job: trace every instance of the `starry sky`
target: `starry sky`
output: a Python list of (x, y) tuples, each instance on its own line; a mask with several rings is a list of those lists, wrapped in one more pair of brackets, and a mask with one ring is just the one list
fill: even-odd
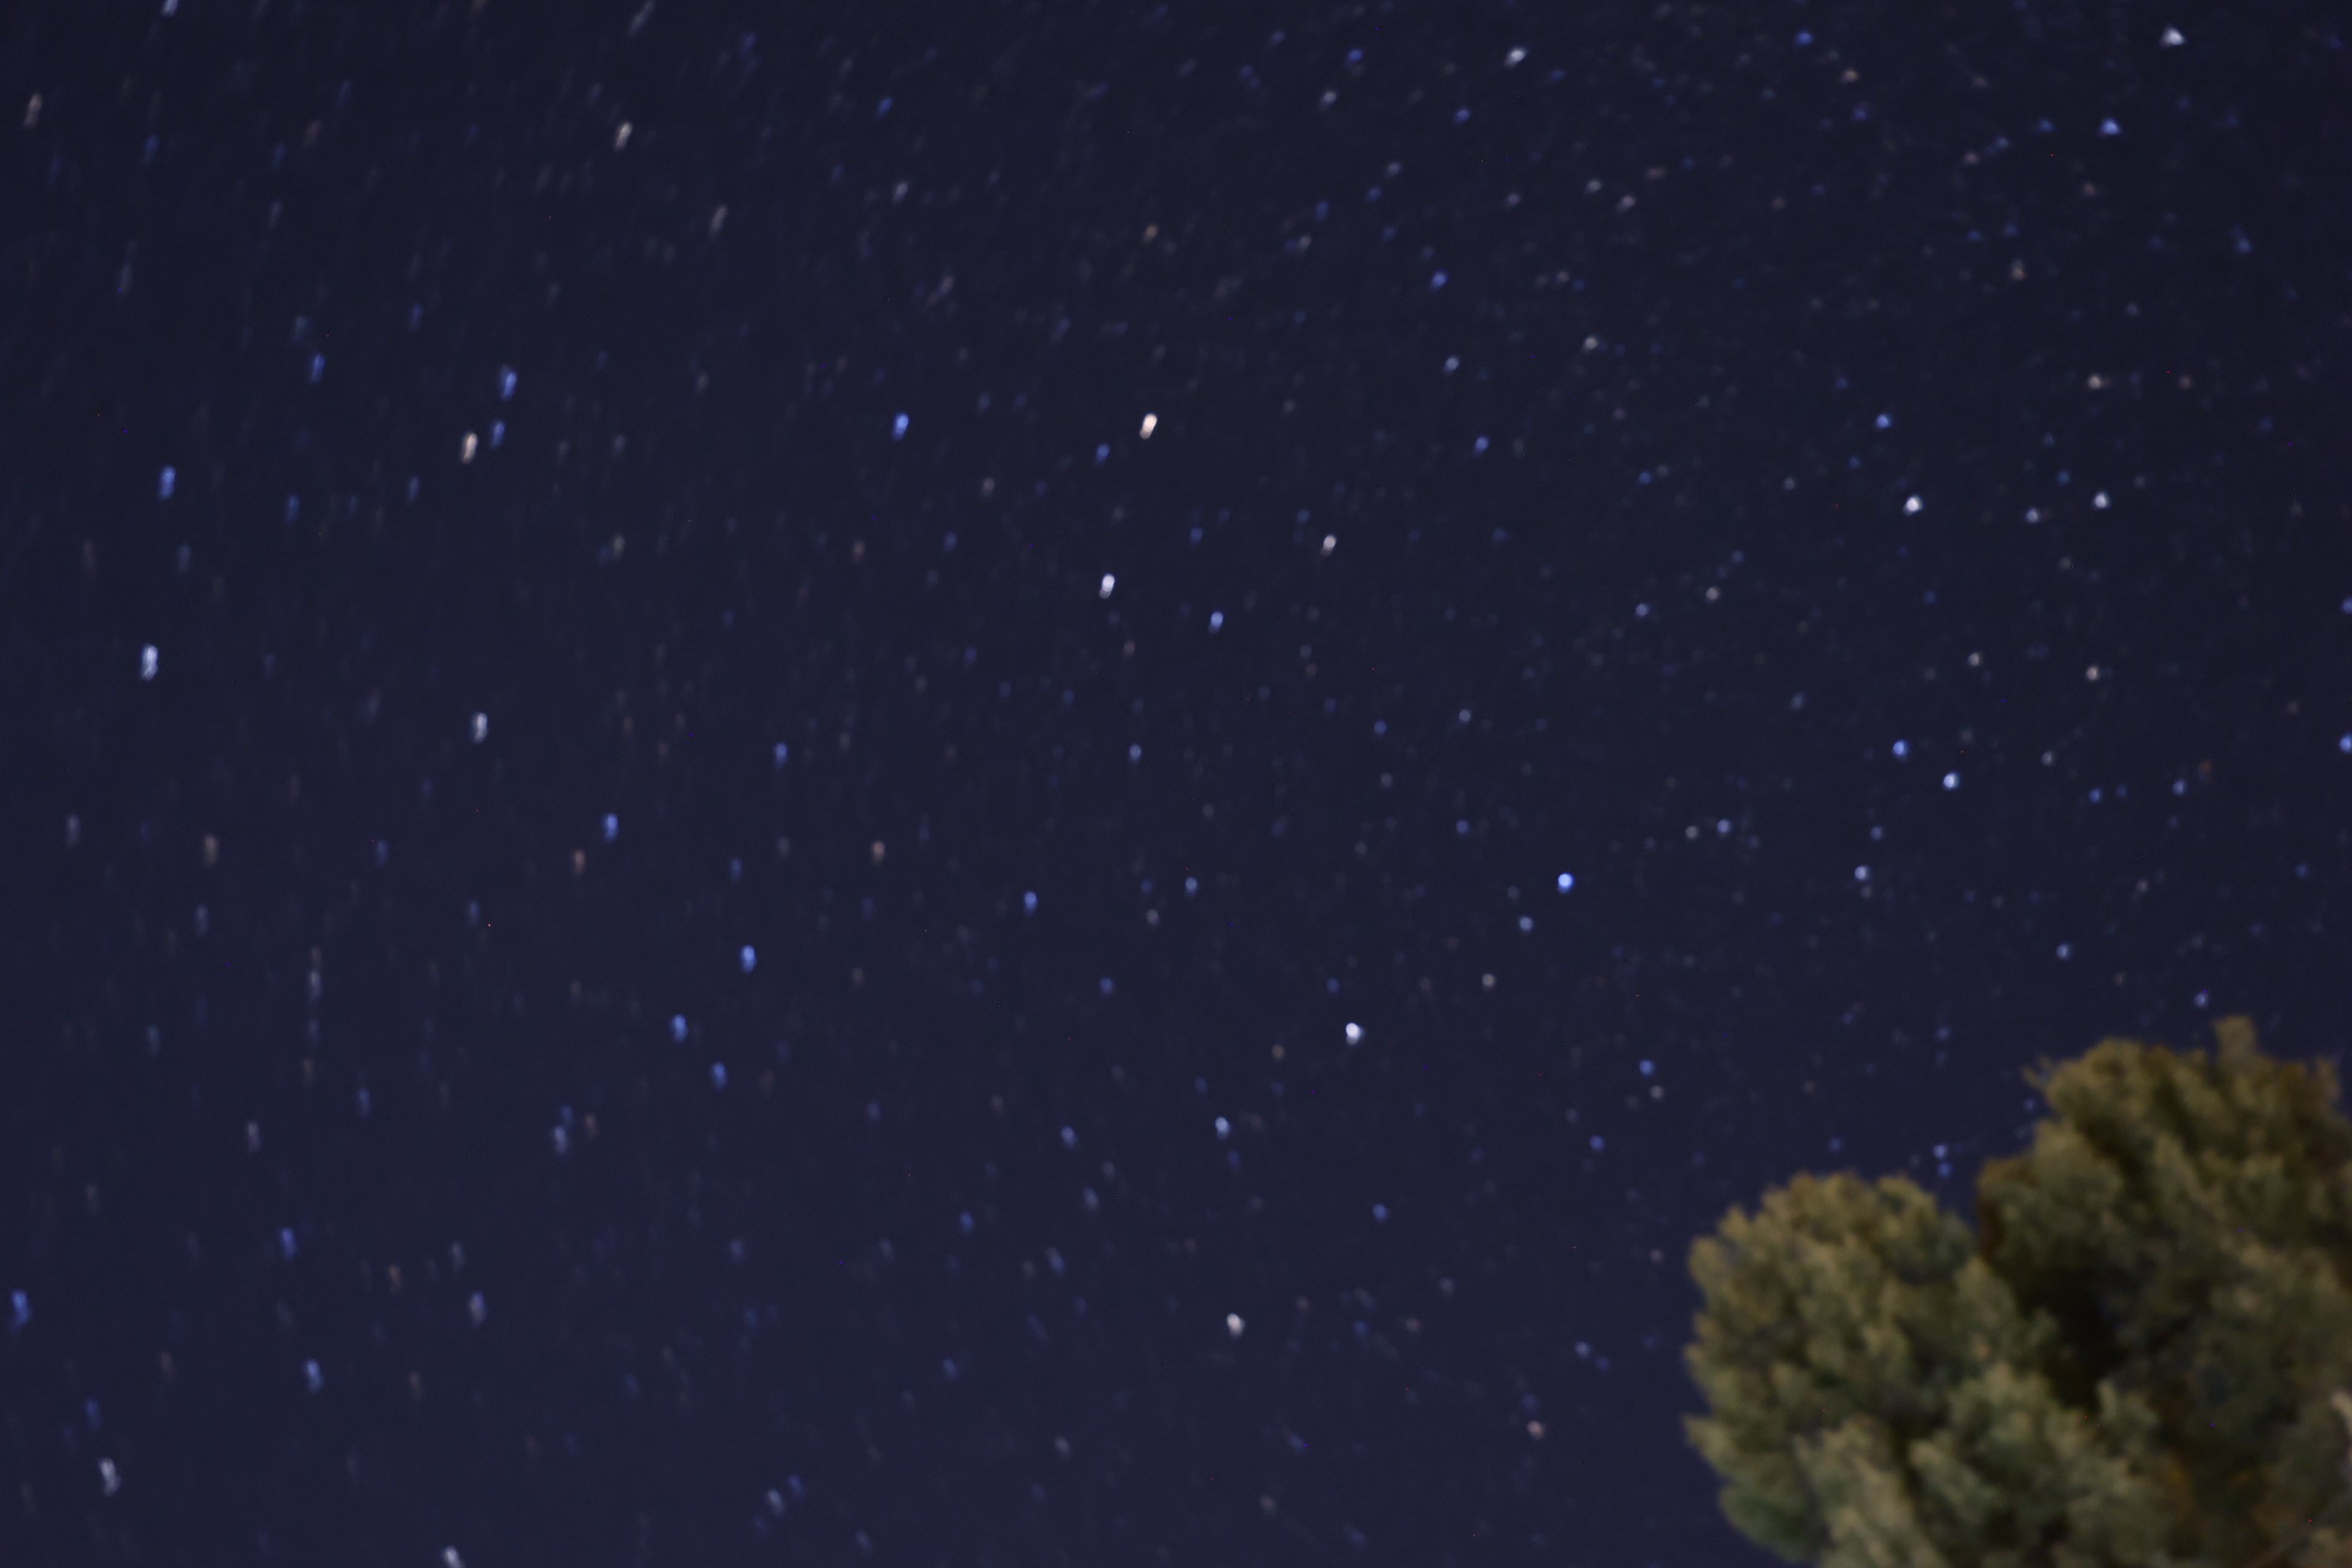
[(2343, 14), (2325, 5), (1661, 4), (530, 5), (517, 0), (96, 0), (15, 7), (0, 31), (0, 682), (11, 1018), (0, 1107), (0, 1554), (12, 1563), (1758, 1564), (1685, 1441), (1689, 1240), (1800, 1170), (1909, 1173), (1965, 1213), (1975, 1164), (2017, 1147), (2036, 1109), (2020, 1072), (2116, 1033), (2202, 1045), (2211, 1015), (2251, 1012), (2277, 1055), (2340, 1051), (2352, 829), (2352, 140)]

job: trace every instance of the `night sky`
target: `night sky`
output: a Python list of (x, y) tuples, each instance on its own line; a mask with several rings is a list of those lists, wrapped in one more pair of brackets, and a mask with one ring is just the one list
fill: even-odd
[(2035, 1110), (2020, 1071), (2115, 1033), (2203, 1046), (2212, 1015), (2251, 1012), (2275, 1055), (2334, 1057), (2352, 1028), (2352, 55), (2332, 6), (1757, 5), (585, 5), (23, 0), (0, 23), (0, 859), (9, 884), (0, 1149), (0, 1560), (11, 1564), (1390, 1564), (1758, 1565), (1686, 1444), (1689, 1240), (1801, 1170), (1910, 1173), (1965, 1214), (1977, 1163), (2017, 1147)]

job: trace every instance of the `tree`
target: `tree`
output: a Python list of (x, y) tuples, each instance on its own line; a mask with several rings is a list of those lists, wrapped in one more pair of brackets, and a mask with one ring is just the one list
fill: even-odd
[(1688, 1439), (1721, 1477), (1720, 1506), (1738, 1531), (1788, 1560), (1838, 1568), (2335, 1568), (2351, 1563), (2352, 1295), (2352, 1137), (2332, 1065), (2281, 1063), (2261, 1055), (2249, 1020), (2220, 1022), (2213, 1056), (2110, 1039), (2075, 1061), (2027, 1071), (2050, 1109), (2025, 1152), (1989, 1162), (1979, 1176), (1976, 1232), (1907, 1179), (1801, 1174), (1693, 1244), (1688, 1263), (1705, 1300), (1684, 1359), (1711, 1413), (1685, 1418)]

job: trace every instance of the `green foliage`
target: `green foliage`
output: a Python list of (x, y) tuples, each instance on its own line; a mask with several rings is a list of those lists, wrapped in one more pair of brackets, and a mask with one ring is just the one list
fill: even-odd
[(2352, 1379), (2352, 1137), (2332, 1066), (2281, 1063), (2262, 1056), (2247, 1020), (2219, 1023), (2214, 1056), (2109, 1039), (2078, 1060), (2026, 1074), (2051, 1108), (2028, 1150), (1982, 1169), (1974, 1233), (1908, 1179), (1801, 1174), (1692, 1245), (1689, 1268), (1705, 1299), (1685, 1361), (1711, 1413), (1685, 1418), (1688, 1439), (1722, 1478), (1721, 1504), (1735, 1528), (1789, 1561), (1843, 1568), (2336, 1568), (2352, 1560), (2347, 1442)]

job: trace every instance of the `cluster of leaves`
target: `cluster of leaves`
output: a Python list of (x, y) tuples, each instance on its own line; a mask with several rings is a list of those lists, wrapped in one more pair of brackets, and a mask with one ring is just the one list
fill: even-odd
[(1990, 1162), (1979, 1174), (1976, 1233), (1907, 1179), (1801, 1175), (1693, 1244), (1689, 1266), (1705, 1300), (1685, 1360), (1711, 1412), (1685, 1419), (1689, 1440), (1722, 1478), (1721, 1506), (1738, 1531), (1788, 1560), (1835, 1568), (2311, 1568), (2352, 1563), (2352, 1471), (2346, 1462), (2352, 1381), (2352, 1125), (2339, 1113), (2334, 1068), (2265, 1058), (2246, 1019), (2220, 1023), (2213, 1056), (2110, 1039), (2075, 1061), (2026, 1074), (2050, 1108), (2026, 1152)]

